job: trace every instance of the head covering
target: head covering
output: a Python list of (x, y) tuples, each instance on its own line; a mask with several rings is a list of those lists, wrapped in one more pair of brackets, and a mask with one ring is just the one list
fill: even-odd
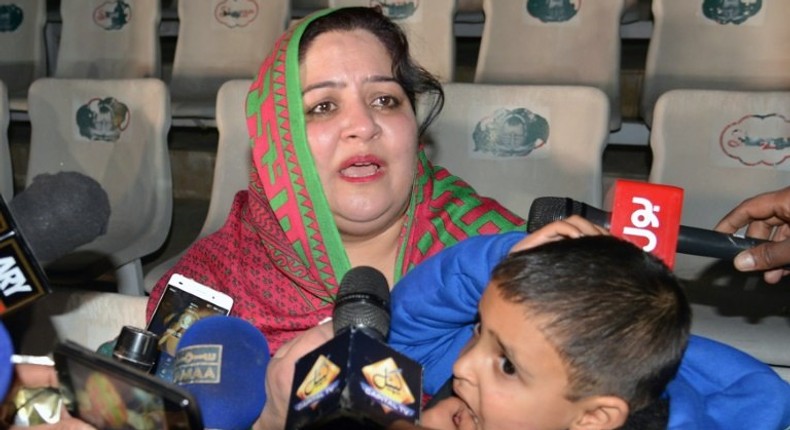
[[(253, 167), (248, 190), (238, 193), (227, 222), (219, 231), (196, 242), (176, 265), (157, 285), (151, 295), (148, 311), (149, 318), (169, 276), (176, 272), (230, 295), (236, 300), (232, 313), (254, 323), (268, 337), (273, 353), (284, 342), (330, 315), (339, 282), (351, 266), (327, 202), (306, 137), (299, 71), (299, 42), (306, 27), (315, 19), (336, 11), (331, 9), (317, 12), (295, 25), (276, 42), (273, 51), (264, 62), (250, 89), (244, 110), (251, 138)], [(469, 236), (525, 229), (525, 222), (492, 200), (478, 195), (467, 184), (444, 169), (432, 166), (420, 148), (411, 198), (407, 211), (395, 271), (396, 280), (412, 267), (436, 252)]]

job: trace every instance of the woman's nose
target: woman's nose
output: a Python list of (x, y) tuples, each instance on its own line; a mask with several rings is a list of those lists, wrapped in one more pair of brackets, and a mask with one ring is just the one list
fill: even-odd
[(374, 110), (366, 104), (361, 102), (346, 104), (345, 121), (344, 138), (358, 139), (364, 141), (372, 139), (380, 133), (381, 129), (378, 123)]

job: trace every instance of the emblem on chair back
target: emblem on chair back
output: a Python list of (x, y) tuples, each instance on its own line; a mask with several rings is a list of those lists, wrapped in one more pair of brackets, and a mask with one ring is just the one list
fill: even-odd
[(0, 32), (13, 32), (20, 26), (24, 19), (24, 12), (20, 7), (14, 4), (9, 4), (7, 5), (0, 5)]
[(258, 3), (254, 0), (219, 0), (214, 10), (214, 15), (216, 20), (223, 25), (229, 28), (245, 27), (257, 18), (259, 11)]
[(575, 16), (581, 7), (582, 0), (528, 0), (526, 6), (528, 14), (544, 22), (564, 22), (569, 20)]
[(119, 101), (112, 97), (94, 98), (77, 110), (76, 117), (76, 121), (80, 135), (91, 140), (109, 141), (113, 142), (119, 139), (122, 131), (126, 129), (130, 121), (130, 112), (127, 105)]
[(419, 0), (370, 0), (370, 7), (380, 6), (384, 15), (393, 20), (402, 20), (411, 17), (415, 12), (419, 6)]
[(704, 0), (702, 7), (702, 11), (705, 17), (720, 24), (725, 24), (732, 23), (736, 25), (741, 24), (759, 12), (762, 6), (762, 0)]
[(747, 115), (725, 126), (720, 135), (719, 144), (724, 153), (729, 157), (746, 166), (759, 166), (757, 165), (780, 167), (784, 170), (790, 170), (790, 119), (783, 115), (776, 113), (765, 115)]
[(499, 108), (489, 116), (481, 119), (476, 125), (472, 136), (474, 143), (474, 152), (504, 157), (526, 156), (547, 143), (549, 134), (549, 123), (545, 118), (532, 112), (525, 108), (517, 108), (513, 109)]
[(93, 13), (93, 20), (98, 26), (106, 30), (121, 30), (131, 19), (132, 13), (130, 5), (125, 0), (117, 0), (113, 1), (108, 1), (98, 6)]

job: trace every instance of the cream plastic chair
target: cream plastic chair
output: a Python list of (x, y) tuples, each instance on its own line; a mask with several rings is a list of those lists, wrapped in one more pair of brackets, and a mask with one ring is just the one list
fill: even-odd
[(8, 128), (10, 119), (9, 106), (6, 87), (2, 81), (0, 81), (0, 195), (4, 198), (6, 202), (10, 201), (14, 195), (14, 181), (12, 164), (8, 138)]
[(169, 100), (166, 85), (159, 79), (101, 80), (77, 80), (44, 78), (34, 82), (30, 90), (31, 143), (27, 174), (28, 186), (38, 174), (65, 171), (78, 171), (98, 181), (109, 196), (111, 212), (107, 233), (48, 266), (47, 270), (84, 273), (104, 263), (114, 268), (119, 292), (127, 294), (144, 294), (141, 258), (158, 250), (166, 239), (171, 223), (173, 199), (171, 173), (167, 141), (170, 124)]
[(410, 49), (417, 62), (444, 82), (450, 82), (454, 80), (455, 63), (455, 39), (453, 28), (456, 11), (456, 0), (420, 0), (408, 2), (388, 0), (329, 0), (330, 7), (353, 6), (370, 6), (381, 5), (383, 12), (401, 26), (409, 39)]
[(790, 90), (790, 24), (790, 2), (781, 0), (720, 2), (718, 7), (705, 8), (702, 0), (677, 1), (673, 0), (653, 0), (654, 31), (649, 43), (641, 101), (641, 116), (650, 126), (656, 101), (661, 94), (672, 89), (689, 89), (754, 90)]
[(62, 28), (55, 69), (54, 77), (84, 79), (123, 79), (152, 77), (157, 78), (161, 77), (161, 61), (159, 31), (161, 13), (159, 0), (69, 0), (60, 2), (60, 11), (62, 19)]
[(602, 156), (608, 133), (609, 108), (607, 96), (593, 87), (502, 85), (459, 83), (445, 84), (446, 101), (442, 113), (428, 130), (428, 153), (431, 160), (470, 184), (482, 195), (492, 197), (516, 213), (526, 218), (534, 198), (545, 196), (568, 197), (600, 207), (602, 199)]
[[(210, 200), (207, 216), (197, 238), (201, 238), (217, 230), (225, 223), (233, 200), (237, 191), (247, 189), (250, 180), (249, 171), (251, 164), (251, 152), (246, 122), (245, 106), (247, 94), (252, 83), (252, 79), (228, 81), (220, 87), (216, 101), (217, 125), (219, 136)], [(181, 257), (184, 251), (150, 269), (145, 276), (145, 288), (149, 293), (159, 280)]]
[(483, 0), (485, 19), (474, 82), (481, 83), (546, 85), (575, 85), (596, 87), (606, 93), (610, 101), (610, 130), (618, 130), (621, 124), (620, 99), (620, 22), (625, 0), (601, 0), (578, 2), (581, 6), (577, 10), (561, 1), (555, 2), (534, 2), (537, 7), (527, 9), (533, 2)]
[(174, 125), (201, 125), (207, 121), (211, 126), (215, 116), (217, 91), (224, 82), (234, 79), (246, 79), (254, 76), (265, 57), (271, 50), (276, 39), (285, 29), (290, 19), (290, 0), (249, 1), (201, 0), (201, 1), (178, 1), (179, 29), (170, 83)]
[[(790, 185), (790, 92), (750, 92), (703, 90), (672, 90), (663, 94), (655, 105), (651, 143), (654, 158), (649, 178), (651, 182), (678, 186), (684, 189), (683, 225), (712, 229), (721, 217), (743, 200), (757, 194)], [(786, 377), (790, 375), (790, 350), (787, 346), (790, 330), (787, 306), (790, 301), (790, 279), (786, 278), (778, 285), (765, 285), (759, 275), (747, 276), (734, 271), (731, 261), (677, 254), (675, 270), (678, 275), (688, 280), (687, 290), (694, 309), (693, 331), (719, 340), (748, 352), (770, 365), (784, 367)]]
[(12, 111), (27, 112), (27, 94), (29, 86), (33, 81), (46, 75), (46, 54), (44, 38), (44, 28), (46, 21), (46, 0), (20, 0), (0, 5), (0, 78), (5, 84), (8, 91), (9, 105)]

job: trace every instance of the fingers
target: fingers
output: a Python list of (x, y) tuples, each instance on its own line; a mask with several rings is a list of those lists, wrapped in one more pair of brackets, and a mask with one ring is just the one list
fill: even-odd
[(519, 251), (532, 248), (537, 246), (543, 244), (569, 238), (576, 238), (584, 236), (603, 235), (611, 234), (605, 229), (577, 215), (574, 215), (563, 220), (552, 222), (530, 234), (516, 244), (511, 248), (511, 252)]
[[(756, 221), (763, 221), (770, 225), (776, 226), (790, 222), (790, 186), (780, 190), (761, 194), (746, 200), (734, 208), (726, 215), (721, 219), (714, 229), (721, 232), (728, 233), (733, 233), (745, 226), (752, 224)], [(767, 228), (767, 225), (758, 228), (761, 229)], [(757, 229), (753, 233), (758, 234)], [(748, 231), (747, 235), (752, 235)]]
[(47, 424), (31, 426), (11, 426), (9, 430), (96, 430), (95, 428), (82, 421), (72, 418), (65, 418), (54, 424)]
[(782, 276), (787, 274), (787, 270), (781, 269), (782, 266), (790, 265), (790, 239), (785, 239), (779, 242), (771, 242), (762, 244), (740, 253), (735, 257), (734, 262), (735, 267), (741, 271), (760, 271), (772, 269), (777, 269), (765, 273), (764, 278), (768, 283), (777, 283)]
[(460, 399), (456, 397), (450, 397), (441, 401), (431, 408), (424, 411), (421, 420), (421, 424), (428, 428), (439, 430), (473, 430), (477, 428), (477, 423), (467, 405)]

